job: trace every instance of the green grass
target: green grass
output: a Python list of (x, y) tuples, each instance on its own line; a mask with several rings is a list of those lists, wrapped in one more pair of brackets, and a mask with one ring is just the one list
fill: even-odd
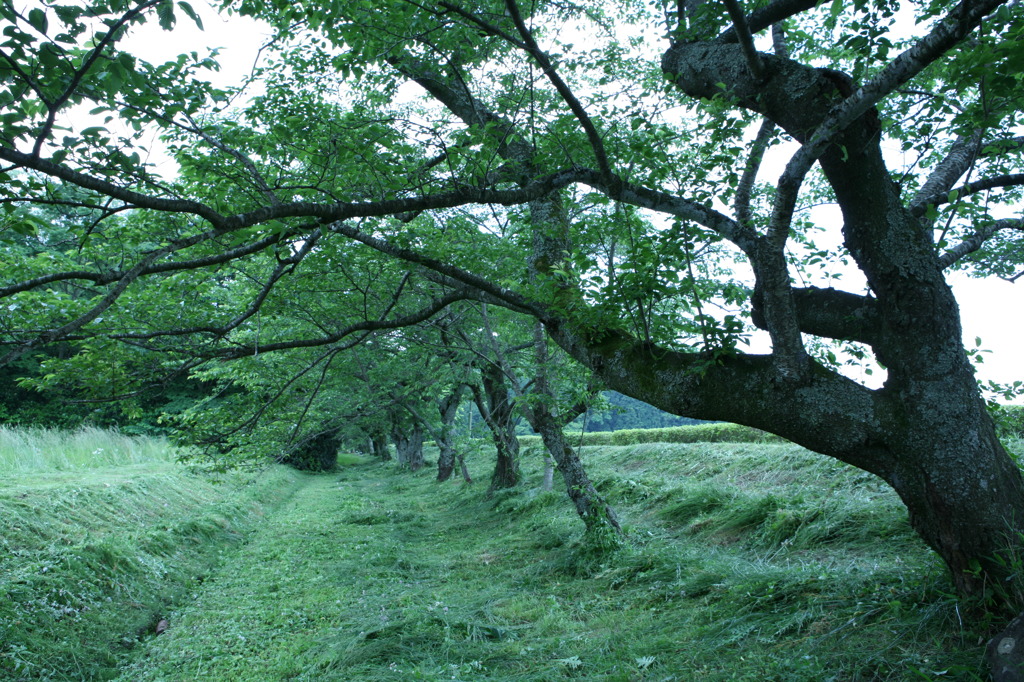
[[(951, 595), (944, 568), (910, 531), (902, 505), (878, 479), (791, 445), (720, 443), (594, 447), (584, 455), (593, 477), (621, 514), (630, 536), (621, 548), (603, 553), (581, 543), (582, 526), (563, 495), (539, 492), (540, 457), (525, 461), (529, 482), (515, 491), (486, 496), (484, 484), (436, 483), (430, 470), (409, 474), (391, 466), (348, 459), (340, 473), (312, 478), (195, 591), (195, 598), (170, 611), (168, 632), (146, 641), (118, 679), (122, 682), (154, 680), (442, 680), (545, 681), (561, 679), (643, 681), (982, 680), (981, 646), (986, 623), (972, 621), (968, 608)], [(480, 455), (470, 465), (482, 472), (489, 463)]]
[(79, 470), (89, 468), (172, 461), (174, 455), (166, 441), (157, 438), (129, 436), (113, 431), (87, 426), (75, 431), (34, 428), (29, 429), (0, 426), (0, 476), (16, 475), (30, 472)]
[[(566, 430), (566, 436), (573, 445), (594, 446), (629, 445), (644, 443), (711, 443), (718, 442), (757, 443), (784, 442), (781, 438), (755, 428), (729, 423), (718, 422), (670, 427), (647, 429), (633, 429), (614, 431), (581, 432)], [(540, 436), (519, 436), (519, 442), (524, 447), (536, 447), (541, 445)]]
[[(210, 476), (174, 464), (166, 450), (158, 452), (152, 442), (91, 430), (65, 436), (56, 432), (31, 432), (21, 435), (4, 429), (5, 444), (25, 442), (39, 449), (27, 453), (28, 465), (4, 454), (7, 474), (0, 478), (0, 680), (99, 680), (113, 678), (137, 645), (153, 635), (156, 625), (175, 604), (189, 598), (232, 548), (239, 546), (269, 511), (307, 479), (283, 467), (257, 475)], [(80, 457), (77, 451), (62, 457), (53, 450), (60, 443), (83, 443), (82, 452), (102, 448), (120, 466), (99, 466), (98, 460)]]

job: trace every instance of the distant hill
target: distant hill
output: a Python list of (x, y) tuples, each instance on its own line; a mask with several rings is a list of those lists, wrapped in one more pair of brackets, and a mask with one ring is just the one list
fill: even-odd
[(569, 428), (576, 430), (583, 428), (585, 432), (602, 431), (615, 431), (629, 429), (651, 429), (702, 423), (702, 421), (670, 414), (643, 402), (614, 391), (606, 391), (602, 394), (608, 404), (608, 409), (592, 410), (572, 423)]

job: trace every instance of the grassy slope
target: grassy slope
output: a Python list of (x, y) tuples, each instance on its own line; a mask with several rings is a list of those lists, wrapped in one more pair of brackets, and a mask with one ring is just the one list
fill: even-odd
[(32, 467), (8, 467), (8, 474), (0, 478), (0, 680), (88, 680), (113, 678), (133, 647), (150, 636), (164, 613), (216, 565), (220, 551), (241, 541), (262, 515), (299, 485), (301, 477), (283, 467), (256, 479), (238, 474), (217, 479), (189, 472), (162, 452), (145, 462), (112, 467), (88, 466), (84, 459), (71, 468), (62, 457), (55, 472), (53, 458), (34, 457)]
[(946, 593), (949, 584), (938, 561), (912, 536), (899, 501), (874, 478), (786, 444), (697, 444), (594, 448), (587, 456), (592, 474), (626, 520), (631, 540), (613, 555), (597, 556), (578, 543), (580, 527), (563, 495), (539, 493), (530, 486), (485, 500), (482, 485), (436, 484), (429, 470), (413, 475), (372, 463), (319, 477), (288, 501), (234, 557), (203, 584), (194, 601), (170, 615), (170, 630), (147, 643), (121, 682), (152, 680), (554, 680), (852, 680), (978, 679), (981, 624), (972, 624), (965, 607)]

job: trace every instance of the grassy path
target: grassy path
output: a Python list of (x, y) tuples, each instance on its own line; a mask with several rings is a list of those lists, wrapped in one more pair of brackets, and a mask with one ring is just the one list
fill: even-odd
[[(480, 498), (479, 490), (433, 483), (429, 475), (410, 475), (371, 465), (352, 468), (341, 474), (313, 478), (273, 515), (225, 565), (204, 583), (189, 606), (170, 616), (167, 632), (151, 641), (133, 665), (122, 673), (121, 682), (152, 680), (450, 680), (454, 679), (541, 680), (579, 672), (584, 665), (571, 642), (589, 639), (630, 662), (629, 671), (637, 674), (645, 664), (629, 654), (638, 643), (617, 641), (614, 612), (589, 622), (586, 635), (568, 623), (586, 607), (557, 592), (562, 574), (544, 579), (553, 592), (530, 587), (539, 565), (550, 571), (542, 550), (554, 550), (576, 534), (575, 522), (559, 495), (542, 495), (536, 506), (548, 508), (545, 522), (511, 532), (519, 526)], [(609, 679), (642, 679), (627, 672)]]
[[(897, 500), (862, 475), (813, 460), (789, 446), (768, 446), (772, 452), (732, 446), (686, 450), (669, 459), (654, 447), (594, 454), (598, 483), (621, 512), (631, 532), (628, 544), (612, 556), (595, 559), (577, 545), (581, 528), (563, 494), (537, 492), (531, 485), (487, 500), (480, 485), (436, 484), (430, 471), (411, 474), (376, 464), (357, 464), (335, 474), (312, 477), (196, 589), (191, 602), (168, 616), (168, 631), (147, 642), (119, 682), (190, 680), (221, 681), (332, 680), (359, 682), (426, 680), (537, 682), (564, 679), (641, 682), (754, 680), (758, 681), (976, 679), (976, 637), (957, 624), (957, 604), (942, 592), (946, 582), (907, 527)], [(783, 461), (792, 462), (791, 474), (780, 473)]]

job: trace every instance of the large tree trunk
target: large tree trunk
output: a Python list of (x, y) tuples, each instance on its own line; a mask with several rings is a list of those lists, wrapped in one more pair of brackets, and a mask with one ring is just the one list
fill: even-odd
[[(911, 524), (929, 546), (935, 549), (947, 564), (960, 594), (978, 595), (990, 589), (997, 602), (1019, 587), (1010, 560), (1014, 548), (1020, 548), (1024, 519), (1021, 514), (1024, 491), (1020, 470), (999, 442), (994, 425), (978, 392), (974, 377), (964, 358), (962, 366), (944, 374), (941, 370), (915, 371), (913, 376), (891, 377), (882, 393), (888, 394), (891, 413), (882, 416), (887, 455), (879, 473), (898, 493), (909, 510)], [(920, 343), (909, 343), (902, 353), (905, 358), (920, 353)], [(943, 364), (938, 357), (932, 356), (933, 364)]]
[[(679, 415), (736, 422), (761, 428), (880, 476), (897, 491), (907, 506), (914, 529), (947, 563), (960, 593), (977, 596), (989, 590), (1014, 592), (1011, 553), (1024, 551), (1024, 479), (996, 437), (963, 346), (957, 304), (945, 280), (930, 224), (909, 208), (881, 157), (879, 120), (872, 110), (843, 122), (821, 145), (812, 136), (845, 96), (842, 75), (762, 54), (763, 74), (753, 75), (739, 45), (722, 41), (677, 42), (663, 56), (662, 69), (684, 93), (696, 98), (717, 98), (725, 88), (736, 105), (761, 114), (813, 151), (842, 211), (844, 245), (868, 281), (870, 295), (792, 286), (782, 253), (790, 224), (760, 232), (742, 225), (724, 227), (750, 260), (756, 277), (753, 320), (772, 335), (773, 355), (703, 357), (654, 348), (617, 331), (585, 329), (553, 314), (547, 327), (562, 347), (589, 366), (614, 389)], [(801, 333), (865, 343), (889, 372), (883, 389), (869, 390), (810, 360), (799, 341)], [(1009, 605), (1007, 594), (993, 594), (994, 598)]]
[(871, 390), (815, 365), (811, 375), (799, 382), (780, 381), (771, 356), (722, 359), (718, 364), (694, 372), (694, 355), (659, 351), (618, 333), (602, 333), (599, 343), (581, 343), (581, 336), (554, 325), (548, 328), (567, 350), (598, 372), (610, 388), (670, 412), (702, 419), (732, 421), (775, 433), (791, 441), (878, 475), (896, 490), (908, 508), (913, 528), (944, 559), (961, 594), (1002, 599), (1008, 595), (983, 593), (988, 589), (1013, 591), (1018, 585), (1011, 554), (1021, 552), (1021, 533), (1024, 529), (1024, 483), (1019, 470), (998, 440), (968, 366), (949, 374), (949, 367), (939, 367), (934, 374), (905, 384), (892, 376), (883, 389)]
[(397, 428), (392, 432), (392, 438), (395, 444), (398, 462), (413, 471), (419, 470), (425, 464), (423, 452), (424, 435), (422, 427), (417, 423), (413, 423), (412, 425), (401, 429)]

